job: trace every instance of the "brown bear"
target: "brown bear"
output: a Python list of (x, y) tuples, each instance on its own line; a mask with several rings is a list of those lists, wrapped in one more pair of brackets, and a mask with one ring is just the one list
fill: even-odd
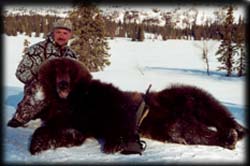
[[(158, 92), (150, 92), (145, 94), (136, 92), (125, 92), (120, 90), (112, 85), (93, 79), (91, 75), (85, 67), (78, 61), (65, 58), (55, 58), (43, 64), (39, 71), (38, 77), (46, 100), (50, 102), (50, 108), (46, 114), (45, 125), (37, 129), (33, 135), (30, 146), (30, 150), (32, 154), (54, 147), (81, 145), (87, 137), (93, 137), (104, 140), (103, 152), (112, 153), (124, 150), (124, 145), (130, 144), (128, 140), (132, 140), (132, 144), (137, 149), (144, 149), (137, 135), (138, 119), (142, 120), (139, 130), (141, 136), (165, 142), (165, 141), (186, 144), (216, 145), (231, 149), (235, 149), (235, 143), (245, 135), (245, 130), (241, 125), (236, 122), (226, 108), (219, 103), (215, 98), (203, 90), (192, 86), (176, 85)], [(146, 107), (149, 112), (145, 118), (138, 117), (138, 109), (143, 101), (146, 103)], [(133, 141), (138, 143), (137, 145)]]
[[(30, 152), (34, 154), (53, 147), (70, 146), (78, 145), (84, 142), (87, 137), (93, 137), (98, 139), (102, 139), (104, 143), (103, 150), (106, 153), (111, 153), (119, 151), (124, 154), (139, 153), (140, 155), (144, 148), (136, 129), (136, 110), (138, 106), (138, 103), (133, 102), (130, 93), (125, 93), (115, 87), (111, 84), (103, 83), (98, 80), (94, 80), (89, 72), (80, 62), (66, 58), (55, 58), (44, 63), (39, 70), (38, 75), (38, 79), (44, 94), (45, 100), (49, 102), (49, 107), (48, 112), (43, 114), (44, 116), (45, 125), (37, 129), (32, 136), (30, 147)], [(125, 146), (132, 145), (136, 147), (135, 149)]]

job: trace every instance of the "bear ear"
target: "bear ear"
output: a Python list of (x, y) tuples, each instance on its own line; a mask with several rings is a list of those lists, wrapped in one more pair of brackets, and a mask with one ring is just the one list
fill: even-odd
[(74, 65), (72, 72), (73, 72), (72, 75), (75, 75), (75, 79), (72, 80), (81, 80), (87, 83), (88, 82), (90, 82), (92, 78), (92, 75), (91, 74), (82, 62), (76, 61), (75, 61), (76, 63)]
[(52, 79), (55, 78), (55, 63), (54, 65), (53, 61), (49, 60), (47, 61), (45, 61), (40, 67), (38, 71), (38, 78), (39, 82), (41, 82), (43, 84), (52, 84), (50, 83), (54, 80)]
[(84, 78), (89, 81), (92, 79), (92, 76), (88, 69), (83, 65), (81, 65), (81, 69), (83, 70), (80, 70), (79, 76)]

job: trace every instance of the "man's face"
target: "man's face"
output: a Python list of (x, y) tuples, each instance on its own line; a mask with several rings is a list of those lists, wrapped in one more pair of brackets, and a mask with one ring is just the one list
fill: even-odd
[(60, 46), (62, 46), (66, 45), (68, 41), (71, 37), (72, 36), (72, 32), (66, 29), (60, 28), (58, 28), (53, 31), (54, 37), (55, 42)]

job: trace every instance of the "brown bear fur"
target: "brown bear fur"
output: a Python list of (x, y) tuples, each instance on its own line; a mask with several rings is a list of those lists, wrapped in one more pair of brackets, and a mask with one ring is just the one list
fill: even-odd
[[(136, 127), (136, 112), (144, 97), (149, 109), (149, 113), (140, 126), (140, 132), (141, 136), (165, 142), (165, 141), (186, 144), (193, 144), (216, 145), (231, 149), (235, 148), (236, 142), (245, 134), (245, 129), (235, 121), (229, 112), (213, 97), (203, 90), (190, 86), (176, 85), (158, 92), (151, 92), (147, 95), (136, 92), (126, 92), (122, 91), (110, 84), (105, 83), (92, 79), (91, 75), (82, 64), (74, 60), (64, 58), (50, 60), (41, 67), (39, 71), (39, 78), (45, 94), (46, 100), (50, 101), (51, 106), (47, 114), (46, 125), (36, 130), (32, 137), (30, 148), (32, 154), (48, 149), (52, 147), (51, 142), (53, 142), (55, 147), (80, 145), (84, 142), (85, 138), (90, 137), (101, 138), (105, 140), (103, 151), (107, 153), (112, 153), (118, 151), (121, 137), (128, 137), (134, 134)], [(210, 129), (212, 126), (214, 130)]]
[(174, 85), (159, 92), (150, 92), (146, 99), (149, 106), (149, 113), (141, 125), (141, 134), (149, 138), (164, 141), (186, 144), (193, 144), (216, 145), (231, 149), (234, 149), (236, 142), (244, 136), (245, 130), (241, 125), (237, 123), (227, 109), (214, 98), (214, 97), (203, 90), (193, 86), (181, 85)]
[[(135, 135), (136, 125), (135, 126), (136, 110), (139, 105), (132, 100), (130, 93), (124, 93), (111, 84), (103, 83), (98, 80), (91, 79), (92, 77), (82, 64), (74, 60), (70, 60), (66, 58), (51, 59), (41, 66), (38, 76), (39, 81), (42, 86), (45, 95), (45, 99), (50, 103), (50, 108), (47, 113), (47, 117), (43, 118), (46, 122), (44, 126), (37, 129), (32, 137), (30, 147), (30, 152), (33, 154), (52, 147), (50, 142), (54, 142), (54, 147), (77, 145), (85, 140), (86, 137), (93, 137), (104, 140), (103, 151), (106, 153), (112, 153), (120, 150), (120, 146), (121, 138), (125, 139), (133, 137)], [(65, 146), (59, 138), (65, 138), (63, 130), (71, 130), (70, 135), (67, 131)], [(75, 133), (80, 137), (70, 143), (71, 139)], [(40, 139), (46, 136), (46, 139)], [(52, 138), (48, 138), (50, 134)], [(53, 132), (57, 130), (59, 132)]]

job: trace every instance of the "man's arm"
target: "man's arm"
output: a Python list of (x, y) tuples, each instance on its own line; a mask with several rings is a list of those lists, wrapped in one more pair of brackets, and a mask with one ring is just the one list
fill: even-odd
[(23, 56), (23, 58), (19, 64), (16, 71), (16, 76), (19, 80), (25, 84), (26, 84), (32, 81), (36, 75), (39, 67), (39, 65), (42, 61), (42, 57), (39, 54), (40, 51), (35, 49), (34, 47), (30, 47), (27, 51)]

